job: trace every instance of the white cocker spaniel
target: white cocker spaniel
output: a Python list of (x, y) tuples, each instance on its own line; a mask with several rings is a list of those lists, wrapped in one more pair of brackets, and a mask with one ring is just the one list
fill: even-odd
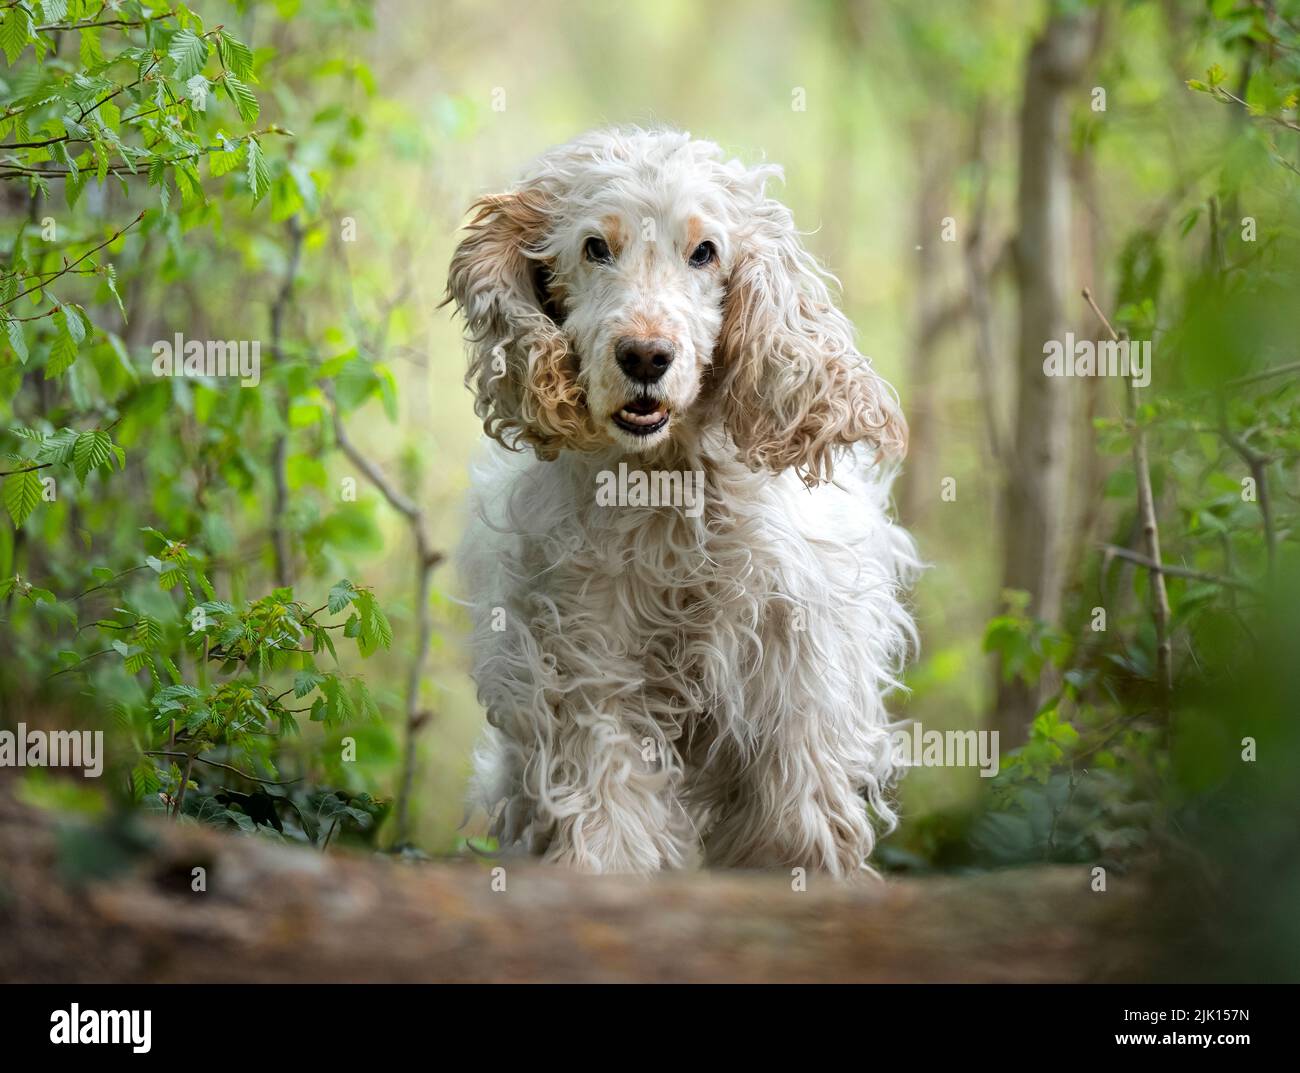
[(825, 274), (803, 246), (789, 210), (765, 191), (780, 168), (728, 160), (717, 146), (676, 131), (621, 129), (590, 133), (547, 153), (507, 192), (480, 198), (450, 265), (448, 292), (467, 324), (472, 356), (467, 380), (491, 442), (474, 478), (473, 512), (460, 559), (474, 618), (473, 674), (489, 725), (476, 759), (473, 799), (488, 809), (500, 844), (591, 872), (648, 872), (691, 864), (819, 869), (842, 877), (867, 869), (874, 823), (895, 824), (888, 792), (895, 772), (885, 702), (916, 639), (904, 595), (918, 565), (912, 540), (889, 516), (889, 488), (907, 433), (894, 393), (855, 349), (851, 324), (832, 302)]

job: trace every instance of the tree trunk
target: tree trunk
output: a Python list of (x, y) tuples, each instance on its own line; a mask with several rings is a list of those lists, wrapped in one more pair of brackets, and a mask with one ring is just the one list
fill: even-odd
[(936, 462), (942, 441), (937, 428), (937, 357), (944, 313), (940, 292), (940, 223), (943, 216), (942, 197), (949, 184), (946, 158), (936, 147), (929, 131), (919, 131), (913, 140), (917, 173), (917, 192), (914, 204), (913, 233), (915, 249), (915, 296), (908, 404), (909, 444), (908, 461), (903, 470), (899, 499), (901, 517), (909, 527), (923, 526), (940, 494)]
[[(1092, 36), (1087, 22), (1055, 11), (1027, 57), (1020, 127), (1018, 226), (1015, 253), (1019, 303), (1018, 342), (1016, 360), (1017, 403), (1013, 441), (1008, 460), (1003, 526), (1004, 542), (1003, 588), (1029, 592), (1028, 614), (1052, 622), (1059, 613), (1068, 496), (1069, 428), (1066, 403), (1069, 380), (1043, 374), (1044, 343), (1064, 339), (1067, 295), (1072, 292), (1071, 219), (1069, 160), (1069, 101), (1091, 52)], [(992, 726), (1001, 732), (1003, 749), (1023, 742), (1038, 701), (1038, 686), (1003, 682), (999, 674), (997, 708)]]

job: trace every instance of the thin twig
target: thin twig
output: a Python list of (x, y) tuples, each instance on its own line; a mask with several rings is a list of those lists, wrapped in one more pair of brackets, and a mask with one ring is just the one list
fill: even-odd
[(196, 758), (195, 754), (187, 754), (188, 758), (185, 770), (181, 780), (173, 811), (173, 819), (178, 818), (181, 814), (183, 803), (192, 771), (192, 768)]
[(100, 250), (110, 245), (144, 218), (147, 210), (141, 210), (139, 214), (129, 223), (120, 229), (109, 238), (54, 274), (50, 279), (29, 288), (17, 294), (13, 298), (0, 303), (0, 308), (8, 306), (29, 294), (46, 288), (55, 279), (72, 271), (82, 262)]
[(324, 381), (321, 387), (330, 404), (336, 442), (344, 454), (380, 492), (392, 508), (407, 520), (413, 538), (416, 579), (414, 612), (419, 625), (407, 677), (404, 755), (401, 779), (396, 805), (396, 840), (406, 841), (409, 821), (409, 802), (414, 776), (416, 737), (430, 714), (420, 706), (420, 686), (432, 637), (433, 625), (429, 604), (432, 572), (444, 556), (431, 545), (423, 512), (414, 502), (397, 488), (382, 469), (359, 450), (351, 440), (341, 417), (331, 383)]
[(249, 781), (274, 786), (286, 786), (301, 782), (301, 778), (280, 781), (270, 780), (250, 774), (228, 764), (218, 762), (202, 756), (180, 751), (151, 750), (145, 751), (144, 755), (157, 756), (164, 756), (176, 758), (187, 757), (194, 761), (229, 771)]
[[(1164, 567), (1161, 553), (1145, 432), (1138, 420), (1138, 388), (1130, 376), (1126, 379), (1129, 416), (1133, 423), (1133, 458), (1138, 497), (1138, 513), (1147, 557), (1152, 598), (1152, 613), (1156, 636), (1157, 678), (1161, 689), (1167, 696), (1172, 690), (1172, 651), (1169, 632), (1170, 608), (1164, 577)], [(1114, 342), (1120, 342), (1120, 338), (1095, 301), (1089, 288), (1084, 287), (1082, 295)]]
[[(287, 476), (289, 425), (289, 398), (287, 389), (282, 389), (280, 398), (281, 426), (272, 444), (271, 468), (273, 479), (273, 494), (271, 506), (271, 528), (276, 584), (281, 587), (291, 586), (293, 578), (292, 561), (288, 527), (286, 520), (289, 494)], [(283, 357), (283, 338), (284, 322), (293, 300), (294, 287), (302, 249), (303, 231), (296, 216), (292, 216), (285, 222), (289, 240), (289, 253), (282, 282), (270, 309), (271, 353), (273, 360), (280, 362)]]
[(1121, 546), (1108, 543), (1103, 543), (1098, 546), (1107, 554), (1164, 574), (1164, 575), (1209, 583), (1236, 590), (1253, 591), (1254, 586), (1249, 582), (1229, 576), (1217, 575), (1167, 563), (1156, 563), (1146, 556)]
[(1267, 468), (1271, 458), (1254, 450), (1245, 439), (1233, 432), (1228, 421), (1226, 404), (1221, 396), (1218, 401), (1219, 419), (1219, 434), (1224, 441), (1242, 460), (1247, 466), (1255, 485), (1256, 500), (1260, 511), (1264, 532), (1268, 574), (1272, 578), (1275, 568), (1277, 538), (1273, 516)]

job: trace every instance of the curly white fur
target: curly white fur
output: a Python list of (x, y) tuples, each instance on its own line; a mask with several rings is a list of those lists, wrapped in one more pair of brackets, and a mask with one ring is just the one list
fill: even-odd
[[(474, 617), (474, 678), (490, 724), (476, 757), (475, 799), (490, 811), (500, 843), (586, 870), (647, 872), (703, 860), (713, 865), (809, 867), (845, 876), (865, 868), (874, 843), (872, 816), (888, 828), (896, 819), (887, 794), (894, 774), (885, 701), (916, 638), (903, 598), (917, 565), (912, 540), (888, 515), (889, 487), (907, 433), (893, 393), (854, 348), (851, 326), (831, 302), (826, 278), (801, 243), (788, 210), (764, 192), (778, 168), (727, 161), (716, 146), (670, 131), (615, 130), (592, 133), (547, 154), (512, 191), (482, 199), (452, 263), (448, 291), (466, 319), (471, 339), (470, 382), (492, 443), (474, 475), (474, 509), (460, 558)], [(598, 506), (596, 488), (621, 462), (633, 470), (704, 474), (704, 510), (669, 505)], [(647, 385), (630, 379), (616, 360), (615, 346), (627, 338), (662, 340), (676, 357), (661, 378)], [(616, 418), (625, 402), (649, 397), (665, 416), (662, 428), (638, 437)], [(588, 255), (593, 237), (607, 244), (608, 259)]]

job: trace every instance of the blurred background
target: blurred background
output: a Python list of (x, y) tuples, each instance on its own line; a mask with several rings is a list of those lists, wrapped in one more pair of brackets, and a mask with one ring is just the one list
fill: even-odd
[[(41, 808), (99, 813), (127, 805), (320, 846), (335, 839), (418, 856), (460, 853), (485, 827), (462, 806), (471, 748), (482, 721), (467, 666), (454, 566), (470, 460), (478, 445), (459, 326), (439, 304), (464, 211), (477, 195), (505, 188), (540, 151), (597, 125), (671, 125), (786, 170), (781, 190), (812, 250), (836, 274), (862, 350), (899, 390), (913, 433), (897, 506), (930, 565), (914, 596), (923, 645), (896, 710), (930, 729), (999, 729), (1005, 757), (996, 780), (968, 768), (917, 769), (901, 785), (903, 826), (880, 847), (881, 868), (919, 873), (1062, 861), (1125, 869), (1173, 859), (1218, 899), (1237, 896), (1217, 868), (1231, 846), (1236, 883), (1263, 873), (1279, 901), (1242, 963), (1293, 975), (1273, 940), (1297, 889), (1292, 762), (1296, 756), (1293, 628), (1296, 482), (1300, 5), (1282, 0), (1062, 0), (575, 3), (273, 2), (168, 4), (50, 1), (8, 11), (0, 27), (5, 349), (0, 364), (7, 521), (0, 534), (0, 723), (105, 728), (113, 764), (99, 784), (28, 770), (17, 793)], [(1152, 343), (1151, 384), (1132, 394), (1123, 378), (1045, 377), (1047, 339), (1106, 340), (1110, 331)], [(152, 375), (154, 342), (185, 339), (261, 341), (261, 384)]]

